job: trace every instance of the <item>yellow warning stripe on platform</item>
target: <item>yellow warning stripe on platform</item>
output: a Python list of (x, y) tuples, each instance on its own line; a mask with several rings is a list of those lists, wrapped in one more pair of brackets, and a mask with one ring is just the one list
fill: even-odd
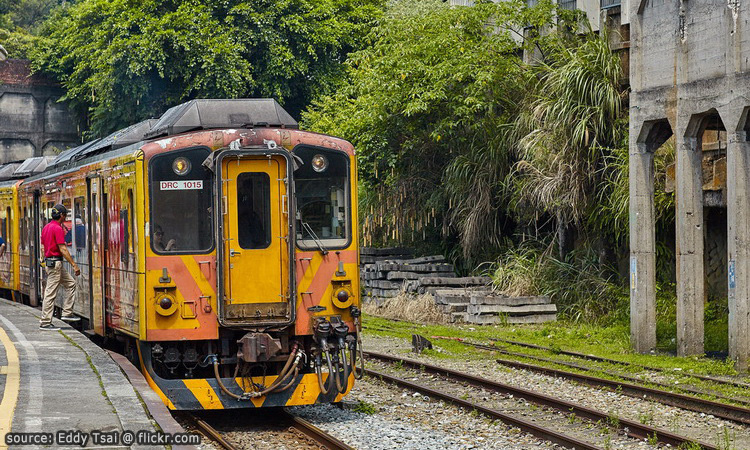
[(11, 431), (12, 420), (18, 397), (20, 386), (20, 366), (18, 353), (14, 345), (3, 328), (0, 328), (0, 343), (4, 347), (8, 363), (8, 365), (1, 368), (6, 376), (4, 392), (0, 406), (0, 448), (8, 448), (5, 444), (5, 435)]

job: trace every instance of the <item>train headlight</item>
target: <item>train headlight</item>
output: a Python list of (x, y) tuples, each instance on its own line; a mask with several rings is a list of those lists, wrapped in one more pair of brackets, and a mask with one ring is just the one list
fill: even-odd
[(177, 157), (173, 162), (172, 167), (174, 172), (179, 176), (183, 176), (190, 172), (191, 164), (189, 160), (183, 157)]
[(161, 294), (163, 295), (158, 296), (155, 303), (155, 309), (158, 314), (165, 317), (169, 316), (175, 313), (178, 309), (178, 305), (176, 299), (170, 295), (166, 294)]
[(351, 293), (347, 288), (342, 288), (335, 291), (332, 299), (333, 303), (337, 308), (344, 309), (349, 307), (352, 303), (353, 298)]
[(320, 154), (316, 154), (312, 159), (312, 165), (313, 169), (317, 172), (322, 172), (326, 170), (329, 164), (327, 159), (324, 155)]

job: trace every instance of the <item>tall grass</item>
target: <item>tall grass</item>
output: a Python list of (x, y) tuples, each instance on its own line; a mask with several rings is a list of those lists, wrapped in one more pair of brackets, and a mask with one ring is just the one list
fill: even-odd
[(540, 295), (549, 296), (557, 305), (561, 317), (574, 322), (583, 321), (593, 323), (605, 324), (623, 320), (627, 315), (628, 292), (626, 288), (618, 283), (616, 271), (612, 268), (600, 264), (598, 254), (589, 248), (574, 251), (565, 261), (558, 259), (549, 251), (551, 247), (536, 241), (527, 241), (521, 245), (507, 250), (499, 262), (492, 266), (490, 271), (496, 289), (507, 295)]

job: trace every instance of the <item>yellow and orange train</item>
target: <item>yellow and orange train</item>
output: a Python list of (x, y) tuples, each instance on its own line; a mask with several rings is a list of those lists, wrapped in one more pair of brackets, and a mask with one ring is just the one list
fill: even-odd
[(295, 405), (337, 401), (353, 387), (361, 344), (359, 340), (359, 286), (356, 202), (356, 164), (353, 145), (342, 139), (299, 130), (295, 121), (272, 99), (241, 99), (237, 100), (194, 100), (168, 110), (161, 118), (140, 123), (59, 154), (44, 171), (24, 179), (0, 182), (0, 231), (8, 246), (0, 261), (0, 286), (17, 300), (40, 305), (44, 281), (40, 262), (40, 234), (54, 204), (63, 203), (71, 212), (66, 223), (71, 254), (81, 268), (74, 310), (89, 332), (123, 341), (126, 355), (138, 364), (152, 387), (171, 409), (219, 409)]

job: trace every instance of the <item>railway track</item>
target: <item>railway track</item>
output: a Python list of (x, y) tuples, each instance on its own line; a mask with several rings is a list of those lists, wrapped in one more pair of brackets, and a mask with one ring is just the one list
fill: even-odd
[[(631, 363), (609, 358), (600, 357), (593, 355), (570, 351), (554, 349), (547, 347), (534, 344), (496, 338), (489, 338), (490, 341), (523, 347), (530, 348), (592, 361), (600, 362), (623, 366), (640, 368), (641, 369), (655, 372), (670, 373), (664, 369), (646, 365)], [(714, 376), (691, 373), (686, 373), (683, 375), (706, 381), (719, 384), (723, 384), (741, 388), (750, 388), (750, 384), (736, 381), (719, 378)]]
[[(317, 446), (331, 450), (354, 450), (350, 446), (303, 419), (293, 415), (283, 410), (275, 411), (279, 416), (278, 418), (280, 423), (297, 433), (314, 442)], [(227, 450), (239, 450), (247, 447), (234, 442), (223, 433), (219, 431), (207, 421), (189, 413), (185, 415), (194, 425), (223, 448)]]
[[(607, 373), (613, 376), (627, 379), (632, 382), (617, 381), (605, 378), (557, 369), (529, 363), (505, 359), (496, 359), (498, 363), (506, 366), (581, 382), (591, 386), (608, 388), (629, 396), (639, 398), (646, 398), (663, 404), (701, 413), (711, 414), (717, 417), (750, 426), (750, 409), (740, 406), (727, 404), (692, 396), (640, 385), (633, 383), (643, 381), (622, 374), (614, 373)], [(561, 361), (548, 359), (522, 353), (508, 351), (492, 346), (462, 341), (462, 343), (482, 350), (492, 351), (507, 355), (567, 366), (578, 369), (590, 371), (597, 370)], [(737, 399), (691, 389), (682, 388), (696, 394), (712, 395), (718, 398), (748, 405), (747, 400)], [(669, 386), (656, 383), (651, 383), (665, 388)]]
[[(642, 440), (647, 439), (674, 446), (696, 445), (704, 449), (717, 449), (717, 447), (704, 442), (697, 442), (693, 439), (623, 418), (618, 417), (590, 408), (543, 394), (463, 373), (450, 369), (416, 361), (373, 352), (365, 352), (366, 357), (392, 364), (396, 364), (416, 370), (434, 374), (452, 382), (466, 384), (498, 393), (524, 399), (529, 402), (559, 411), (567, 415), (574, 414), (578, 417), (587, 419), (593, 422), (608, 424), (623, 431), (629, 437)], [(476, 410), (538, 437), (563, 446), (579, 449), (593, 449), (600, 448), (592, 444), (531, 422), (437, 390), (388, 374), (366, 367), (366, 374), (463, 407)]]

